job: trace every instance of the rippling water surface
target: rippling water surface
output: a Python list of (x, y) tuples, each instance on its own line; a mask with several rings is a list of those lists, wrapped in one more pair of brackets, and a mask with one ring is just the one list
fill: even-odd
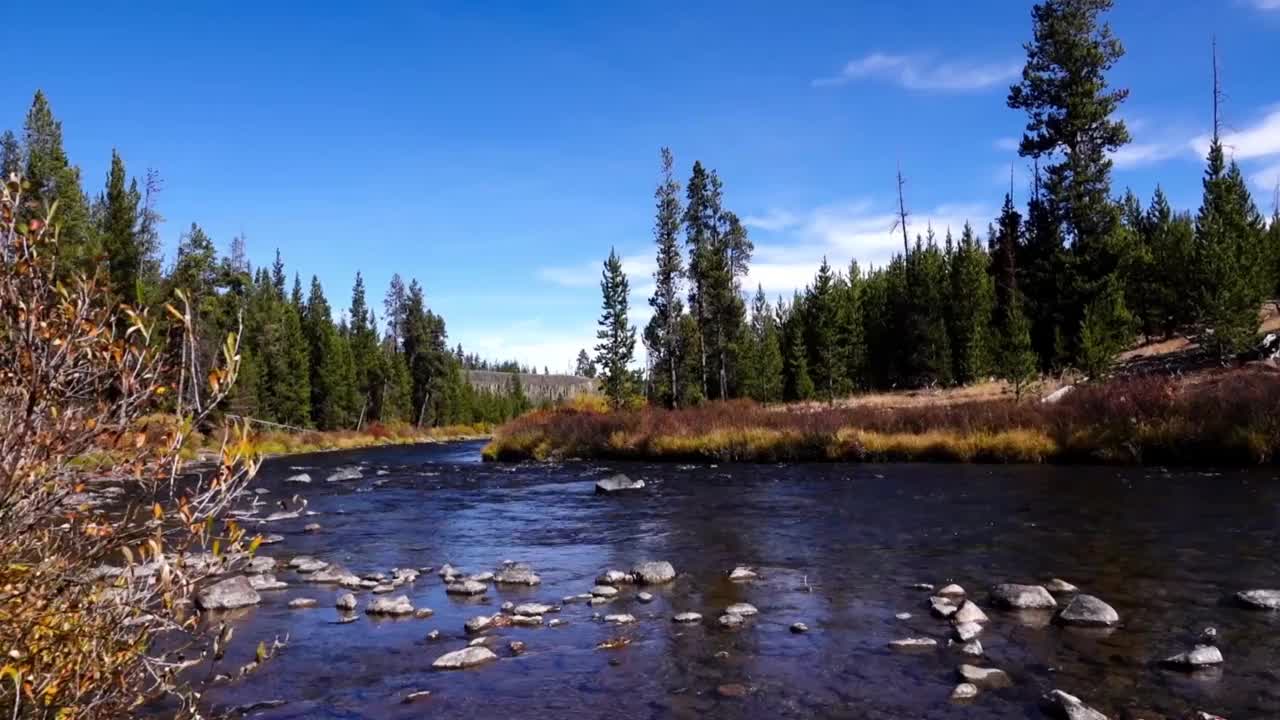
[[(277, 574), (290, 588), (264, 592), (262, 605), (227, 617), (236, 627), (234, 647), (221, 666), (229, 670), (251, 659), (257, 641), (288, 634), (289, 646), (257, 674), (208, 689), (205, 698), (218, 709), (275, 699), (286, 704), (250, 714), (259, 718), (561, 717), (1038, 718), (1037, 697), (1057, 686), (1115, 717), (1126, 707), (1152, 708), (1174, 717), (1198, 708), (1237, 718), (1280, 717), (1280, 614), (1237, 609), (1229, 597), (1241, 588), (1280, 587), (1280, 484), (1272, 471), (1209, 473), (1144, 469), (898, 465), (683, 466), (638, 464), (488, 465), (478, 463), (479, 444), (467, 443), (285, 458), (266, 463), (258, 481), (270, 502), (299, 491), (318, 515), (259, 526), (286, 539), (260, 551), (284, 561), (296, 554), (316, 555), (358, 574), (451, 564), (471, 573), (495, 569), (506, 559), (530, 563), (544, 580), (537, 588), (492, 587), (483, 600), (448, 597), (434, 571), (395, 591), (436, 612), (428, 619), (372, 619), (337, 625), (337, 587), (311, 584), (289, 570)], [(629, 586), (607, 606), (563, 605), (565, 626), (490, 630), (498, 661), (469, 671), (432, 671), (434, 658), (468, 644), (462, 622), (510, 600), (558, 603), (563, 596), (589, 591), (598, 573), (645, 559), (669, 560), (680, 574), (673, 584), (650, 589), (656, 600), (642, 605)], [(981, 638), (988, 665), (1007, 670), (1015, 684), (959, 705), (948, 701), (962, 656), (946, 647), (949, 625), (929, 615), (918, 582), (962, 584), (992, 617)], [(1056, 575), (1109, 602), (1121, 614), (1122, 626), (1110, 631), (1071, 630), (1049, 625), (1047, 615), (1014, 615), (987, 607), (986, 589), (995, 582), (1036, 582)], [(1189, 648), (1205, 625), (1217, 626), (1226, 663), (1220, 671), (1190, 674), (1159, 669), (1157, 660)], [(597, 497), (592, 481), (617, 470), (649, 483), (646, 491), (627, 497)], [(715, 626), (718, 611), (735, 602), (751, 602), (761, 613), (736, 631)], [(904, 655), (888, 650), (888, 641), (910, 635), (939, 638), (938, 650)], [(327, 472), (349, 464), (363, 467), (362, 480), (325, 484)], [(594, 613), (634, 613), (639, 623), (619, 629), (591, 619)], [(759, 581), (733, 584), (725, 575), (739, 563), (757, 569)], [(671, 614), (689, 610), (704, 614), (703, 625), (673, 625)], [(316, 480), (309, 487), (281, 484), (300, 465)], [(299, 596), (319, 599), (318, 608), (292, 611), (286, 603)], [(632, 642), (623, 649), (600, 650), (597, 644), (625, 634)], [(430, 698), (402, 705), (407, 692), (431, 690)], [(528, 652), (513, 658), (508, 641), (523, 640)], [(788, 631), (797, 620), (810, 626), (806, 635)], [(309, 521), (323, 525), (318, 533), (302, 532)], [(374, 596), (360, 592), (361, 609)]]

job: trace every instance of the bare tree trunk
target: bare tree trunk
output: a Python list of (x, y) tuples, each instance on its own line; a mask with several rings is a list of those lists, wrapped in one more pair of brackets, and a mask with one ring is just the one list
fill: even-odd
[(904, 244), (904, 258), (910, 254), (907, 224), (908, 213), (905, 209), (903, 190), (905, 182), (902, 175), (900, 163), (899, 162), (897, 177), (899, 208), (899, 214), (898, 225), (900, 225)]

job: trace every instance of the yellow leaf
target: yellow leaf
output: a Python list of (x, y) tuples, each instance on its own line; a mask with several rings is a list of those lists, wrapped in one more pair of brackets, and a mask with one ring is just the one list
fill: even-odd
[(249, 555), (253, 555), (260, 546), (263, 540), (263, 536), (259, 535), (254, 537), (249, 546), (248, 551)]
[(152, 511), (153, 516), (156, 520), (160, 520), (164, 517), (164, 512), (162, 506), (157, 501), (153, 506)]
[(212, 548), (212, 552), (215, 557), (219, 557), (221, 549), (221, 539), (215, 539)]
[(267, 658), (267, 653), (266, 646), (264, 641), (260, 641), (256, 651), (256, 658), (259, 663), (264, 662)]

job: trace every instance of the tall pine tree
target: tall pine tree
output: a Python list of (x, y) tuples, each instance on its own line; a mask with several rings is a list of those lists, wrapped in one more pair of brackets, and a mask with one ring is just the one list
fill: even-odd
[(680, 320), (683, 310), (679, 290), (679, 281), (683, 274), (683, 264), (678, 237), (681, 219), (681, 208), (679, 198), (680, 187), (673, 174), (673, 155), (665, 146), (661, 151), (662, 165), (662, 179), (656, 191), (656, 215), (654, 233), (657, 250), (654, 293), (649, 301), (653, 314), (645, 330), (644, 337), (653, 373), (653, 384), (658, 400), (669, 407), (677, 407), (680, 396)]
[(635, 328), (628, 324), (629, 284), (616, 251), (612, 250), (605, 262), (601, 280), (602, 302), (602, 311), (597, 332), (596, 363), (601, 374), (603, 391), (613, 407), (621, 407), (628, 402), (633, 393), (630, 365), (634, 356)]

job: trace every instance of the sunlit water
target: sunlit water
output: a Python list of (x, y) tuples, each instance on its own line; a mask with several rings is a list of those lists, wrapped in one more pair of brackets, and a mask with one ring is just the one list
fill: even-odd
[[(1239, 609), (1229, 599), (1239, 589), (1280, 586), (1277, 540), (1280, 488), (1273, 471), (1210, 473), (1145, 469), (900, 465), (683, 466), (638, 464), (483, 465), (477, 443), (295, 457), (268, 462), (257, 480), (270, 502), (299, 491), (318, 515), (260, 526), (287, 539), (261, 551), (283, 561), (298, 553), (319, 556), (358, 574), (448, 563), (470, 572), (495, 569), (506, 559), (531, 563), (544, 581), (534, 589), (493, 586), (482, 601), (447, 596), (434, 571), (392, 593), (436, 612), (428, 619), (372, 619), (361, 611), (374, 595), (360, 593), (360, 619), (341, 625), (332, 601), (344, 591), (284, 570), (289, 589), (264, 592), (262, 605), (230, 616), (236, 628), (234, 647), (217, 669), (228, 672), (251, 659), (258, 641), (288, 635), (288, 647), (257, 674), (209, 688), (204, 697), (217, 710), (269, 699), (286, 704), (250, 715), (262, 718), (555, 717), (1039, 718), (1038, 697), (1056, 686), (1115, 717), (1126, 707), (1152, 708), (1173, 716), (1198, 708), (1237, 718), (1280, 717), (1280, 614)], [(643, 605), (626, 586), (617, 601), (599, 608), (567, 603), (557, 615), (567, 626), (490, 630), (498, 661), (467, 671), (432, 671), (434, 658), (468, 644), (462, 622), (510, 600), (558, 603), (563, 596), (590, 591), (599, 572), (644, 559), (670, 560), (680, 576)], [(959, 706), (948, 701), (962, 656), (945, 646), (950, 627), (929, 615), (919, 583), (958, 582), (992, 617), (981, 638), (987, 665), (1007, 670), (1015, 684)], [(1048, 615), (1017, 615), (989, 608), (985, 590), (996, 582), (1029, 582), (1061, 576), (1116, 607), (1123, 624), (1110, 632), (1073, 630), (1047, 624)], [(1226, 663), (1220, 671), (1192, 674), (1160, 669), (1157, 660), (1189, 648), (1205, 625), (1217, 626)], [(628, 497), (594, 495), (592, 481), (616, 470), (647, 481), (648, 489)], [(750, 601), (761, 613), (737, 630), (722, 630), (714, 621), (724, 606)], [(888, 650), (888, 641), (909, 636), (936, 637), (943, 644), (934, 652), (903, 654)], [(356, 464), (364, 468), (364, 480), (324, 483), (333, 467)], [(591, 619), (595, 613), (634, 613), (639, 623), (622, 629)], [(281, 485), (293, 466), (305, 466), (316, 481), (309, 486)], [(738, 564), (754, 566), (761, 578), (734, 584), (725, 575)], [(673, 625), (673, 612), (702, 612), (702, 625)], [(318, 608), (293, 611), (286, 604), (298, 596), (318, 599)], [(624, 634), (633, 641), (623, 649), (599, 650), (596, 645)], [(514, 638), (526, 643), (528, 652), (515, 658), (506, 648)], [(746, 696), (726, 697), (717, 687), (742, 684)], [(429, 689), (431, 697), (406, 706), (404, 695)], [(788, 631), (797, 620), (810, 626), (806, 635)], [(321, 522), (319, 533), (303, 533), (307, 522)]]

